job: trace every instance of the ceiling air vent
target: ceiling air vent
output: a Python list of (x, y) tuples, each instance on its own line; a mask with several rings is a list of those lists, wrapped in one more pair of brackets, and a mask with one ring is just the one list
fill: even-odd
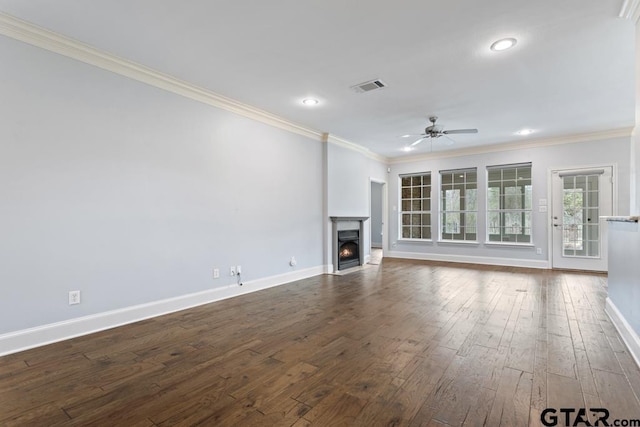
[(358, 84), (351, 87), (355, 92), (360, 93), (367, 92), (383, 88), (387, 86), (386, 84), (379, 80), (373, 80), (371, 81), (370, 81)]

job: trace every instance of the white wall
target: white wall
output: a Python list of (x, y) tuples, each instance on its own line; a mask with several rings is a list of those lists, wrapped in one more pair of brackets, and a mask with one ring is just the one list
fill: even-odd
[[(546, 267), (549, 259), (548, 242), (548, 213), (538, 213), (539, 199), (551, 200), (548, 191), (548, 177), (549, 169), (559, 167), (565, 168), (606, 164), (615, 164), (617, 173), (618, 202), (617, 213), (622, 215), (629, 213), (630, 138), (617, 138), (615, 139), (577, 143), (482, 154), (392, 164), (389, 182), (389, 231), (390, 256), (436, 258), (444, 256), (461, 261), (542, 267)], [(471, 245), (435, 242), (438, 234), (436, 222), (432, 226), (434, 242), (425, 242), (403, 241), (398, 237), (399, 174), (431, 171), (436, 178), (440, 170), (477, 167), (479, 184), (478, 189), (479, 210), (478, 215), (478, 245)], [(482, 182), (486, 166), (519, 163), (532, 162), (533, 196), (534, 205), (533, 222), (533, 242), (536, 247), (504, 247), (484, 244), (485, 229), (485, 219), (484, 209), (486, 197), (486, 186)], [(433, 214), (437, 212), (439, 190), (436, 185), (432, 193), (432, 202)], [(536, 254), (536, 248), (542, 248), (542, 255)], [(438, 215), (431, 215), (436, 221)]]
[[(327, 166), (328, 216), (352, 216), (369, 217), (370, 203), (369, 196), (371, 179), (378, 181), (386, 182), (387, 178), (386, 165), (361, 153), (334, 143), (328, 142), (326, 146), (327, 152)], [(370, 221), (366, 221), (364, 225), (364, 234), (365, 256), (370, 255)], [(326, 238), (328, 242), (326, 258), (330, 261), (332, 257), (330, 252), (332, 247), (331, 227), (327, 226)], [(331, 221), (327, 217), (327, 225)]]
[[(0, 334), (229, 285), (236, 280), (228, 275), (229, 265), (242, 264), (245, 282), (290, 272), (289, 257), (296, 256), (299, 270), (322, 265), (322, 143), (259, 123), (7, 38), (0, 37), (0, 84), (2, 125), (0, 129), (0, 199), (2, 203), (0, 237)], [(365, 190), (352, 206), (353, 197), (342, 193), (346, 206), (336, 202), (336, 211), (353, 214), (367, 196)], [(69, 290), (82, 290), (82, 304), (69, 307), (67, 300)], [(221, 279), (212, 280), (212, 267), (221, 269)]]
[(609, 249), (611, 257), (608, 281), (608, 296), (636, 334), (640, 331), (640, 312), (637, 307), (640, 299), (640, 265), (638, 261), (640, 257), (640, 224), (633, 222), (618, 222), (612, 221), (608, 223), (609, 235)]
[(636, 126), (635, 134), (633, 137), (633, 146), (631, 152), (631, 156), (634, 163), (632, 164), (634, 169), (631, 176), (631, 184), (633, 188), (635, 198), (632, 195), (631, 202), (632, 203), (631, 210), (632, 215), (640, 215), (640, 174), (638, 170), (640, 167), (640, 132)]
[[(636, 361), (640, 364), (640, 313), (638, 309), (640, 302), (640, 269), (637, 262), (640, 254), (640, 228), (637, 223), (627, 223), (609, 222), (609, 249), (617, 258), (610, 268), (608, 293), (609, 298), (607, 310), (622, 336)], [(640, 52), (640, 22), (636, 22), (635, 52), (636, 102), (635, 126), (632, 138), (631, 163), (632, 168), (631, 185), (632, 189), (631, 200), (631, 215), (640, 215)], [(616, 308), (611, 310), (610, 304)]]
[(383, 192), (385, 185), (377, 182), (371, 182), (371, 215), (370, 219), (371, 227), (371, 247), (382, 247), (383, 241), (382, 237), (383, 229), (383, 220), (382, 216), (383, 212)]
[(632, 213), (635, 215), (640, 215), (640, 22), (636, 23), (635, 52), (636, 99), (635, 129), (634, 129), (632, 157), (633, 180), (635, 185), (632, 189), (635, 190), (635, 198), (632, 198)]

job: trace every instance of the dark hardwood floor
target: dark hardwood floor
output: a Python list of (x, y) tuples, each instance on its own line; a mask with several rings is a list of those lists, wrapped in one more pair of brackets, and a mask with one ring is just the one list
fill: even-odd
[[(274, 426), (339, 425), (355, 426), (424, 425), (506, 426), (541, 425), (540, 414), (546, 408), (607, 408), (612, 419), (640, 419), (640, 373), (604, 311), (606, 280), (604, 275), (384, 259), (381, 263), (344, 276), (325, 275), (0, 358), (0, 426), (110, 425), (125, 426), (207, 425)], [(565, 425), (564, 413), (557, 413), (559, 425)], [(585, 416), (595, 423), (595, 414), (588, 410)]]

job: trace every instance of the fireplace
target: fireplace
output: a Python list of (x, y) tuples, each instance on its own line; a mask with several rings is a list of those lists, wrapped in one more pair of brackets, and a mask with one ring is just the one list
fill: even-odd
[(333, 243), (332, 247), (333, 267), (334, 271), (343, 270), (350, 268), (359, 266), (364, 264), (364, 244), (363, 240), (364, 232), (364, 222), (369, 217), (330, 217), (333, 225), (332, 239)]
[(341, 270), (360, 265), (360, 257), (359, 230), (343, 230), (338, 232), (338, 270)]

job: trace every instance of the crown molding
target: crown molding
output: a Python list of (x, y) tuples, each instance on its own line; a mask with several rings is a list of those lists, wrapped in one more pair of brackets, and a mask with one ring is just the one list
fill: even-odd
[[(422, 160), (460, 156), (578, 142), (631, 135), (631, 129), (624, 129), (556, 138), (535, 140), (524, 143), (508, 143), (416, 156), (397, 158), (389, 158), (376, 153), (365, 147), (336, 136), (326, 134), (293, 122), (279, 116), (224, 96), (145, 66), (103, 51), (89, 45), (2, 12), (0, 12), (0, 34), (8, 37), (123, 76), (184, 97), (249, 118), (318, 141), (332, 143), (360, 153), (367, 157), (385, 164), (405, 163)], [(640, 13), (640, 0), (625, 0), (620, 16), (637, 21)]]
[(374, 160), (378, 161), (382, 163), (387, 164), (392, 160), (388, 158), (379, 154), (375, 153), (367, 148), (362, 146), (330, 134), (326, 136), (326, 142), (334, 144), (351, 150), (356, 151)]
[(319, 141), (322, 141), (322, 132), (294, 123), (276, 115), (229, 98), (134, 62), (103, 51), (81, 42), (4, 13), (0, 11), (0, 34), (11, 38), (100, 68), (173, 93), (206, 104), (238, 114), (263, 123)]
[(640, 23), (640, 0), (625, 0), (623, 4), (620, 12), (619, 17), (630, 20), (636, 24)]
[(519, 150), (558, 145), (586, 142), (597, 140), (625, 137), (631, 137), (633, 128), (629, 127), (605, 131), (568, 135), (559, 137), (529, 140), (525, 142), (515, 142), (489, 145), (470, 148), (423, 155), (390, 159), (389, 163), (394, 164), (409, 163), (418, 161), (474, 155), (506, 151)]

